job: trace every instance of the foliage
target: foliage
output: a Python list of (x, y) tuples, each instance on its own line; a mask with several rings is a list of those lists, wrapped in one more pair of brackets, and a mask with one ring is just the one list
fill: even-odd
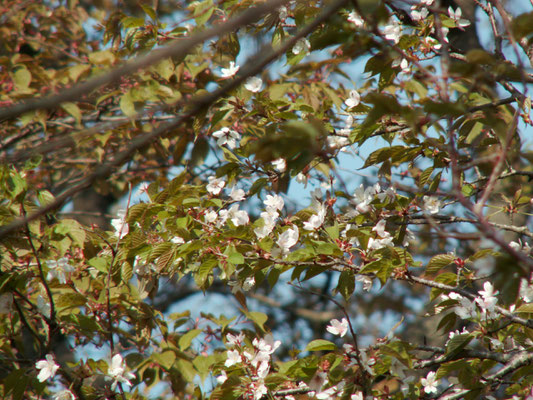
[[(532, 153), (525, 134), (531, 131), (529, 86), (533, 48), (530, 10), (521, 1), (520, 13), (510, 14), (511, 4), (490, 0), (470, 4), (425, 0), (412, 6), (400, 1), (244, 1), (146, 2), (106, 11), (106, 2), (8, 0), (2, 4), (0, 56), (1, 105), (0, 226), (0, 370), (2, 398), (107, 399), (183, 398), (194, 399), (282, 399), (525, 398), (532, 395), (533, 292), (530, 238)], [(482, 40), (492, 43), (486, 49), (480, 46), (475, 27), (482, 20), (492, 27)]]

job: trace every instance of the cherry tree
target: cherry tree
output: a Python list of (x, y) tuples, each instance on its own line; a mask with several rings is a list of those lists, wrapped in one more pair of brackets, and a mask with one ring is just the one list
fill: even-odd
[(480, 0), (428, 0), (234, 1), (226, 0), (126, 2), (80, 0), (33, 2), (9, 0), (2, 3), (0, 58), (0, 261), (0, 391), (2, 398), (83, 399), (419, 399), (533, 398), (533, 314), (531, 146), (529, 142), (533, 53), (533, 7), (524, 1)]

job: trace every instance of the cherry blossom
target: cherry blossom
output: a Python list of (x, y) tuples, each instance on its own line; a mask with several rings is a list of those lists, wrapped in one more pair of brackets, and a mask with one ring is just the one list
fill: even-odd
[(345, 104), (350, 108), (355, 107), (359, 104), (360, 104), (360, 95), (357, 90), (351, 90), (349, 93), (349, 95), (348, 99), (345, 100)]
[(288, 16), (288, 11), (286, 6), (281, 6), (278, 10), (278, 16), (281, 21), (284, 21)]
[(284, 206), (284, 202), (283, 198), (279, 195), (267, 195), (265, 200), (263, 202), (267, 209), (268, 210), (282, 210)]
[(49, 302), (40, 294), (39, 294), (37, 298), (37, 308), (39, 312), (45, 316), (45, 317), (50, 318), (51, 314), (51, 306)]
[(319, 204), (319, 205), (315, 207), (316, 214), (312, 215), (309, 219), (308, 221), (304, 222), (303, 226), (305, 230), (315, 230), (321, 227), (324, 222), (324, 221), (326, 214), (326, 208), (323, 204)]
[(460, 7), (458, 7), (454, 12), (453, 7), (450, 6), (448, 9), (448, 13), (451, 19), (455, 21), (457, 27), (462, 29), (463, 28), (469, 26), (471, 23), (467, 20), (462, 18), (462, 11)]
[(431, 214), (436, 214), (440, 211), (441, 205), (441, 203), (439, 199), (435, 197), (431, 196), (424, 196), (423, 199), (424, 203), (423, 208), (423, 210)]
[(40, 370), (39, 374), (38, 374), (37, 378), (41, 383), (54, 377), (59, 367), (55, 362), (53, 355), (47, 354), (44, 360), (37, 361), (36, 365), (35, 363), (36, 368)]
[(409, 73), (410, 71), (409, 63), (407, 59), (403, 58), (399, 58), (394, 60), (391, 66), (394, 68), (399, 67), (401, 68), (401, 72), (404, 73)]
[(428, 16), (429, 13), (427, 8), (423, 7), (419, 10), (418, 11), (414, 5), (411, 9), (411, 18), (415, 21), (421, 21), (425, 20)]
[(421, 378), (421, 383), (424, 388), (424, 392), (428, 394), (435, 393), (437, 392), (437, 387), (439, 383), (439, 382), (436, 378), (436, 374), (433, 370), (427, 374), (426, 378)]
[(246, 89), (254, 93), (260, 92), (262, 87), (263, 82), (261, 78), (255, 77), (251, 77), (245, 82), (244, 86)]
[(215, 176), (211, 176), (207, 178), (209, 182), (206, 187), (208, 192), (215, 196), (219, 194), (224, 187), (226, 183), (222, 178), (216, 178)]
[(348, 16), (347, 20), (352, 23), (357, 27), (360, 28), (364, 26), (364, 20), (357, 12), (353, 11), (348, 15)]
[(238, 364), (242, 362), (242, 358), (238, 350), (228, 350), (227, 353), (227, 358), (224, 365), (227, 367), (230, 367), (236, 364)]
[(364, 188), (363, 183), (354, 191), (353, 199), (349, 202), (356, 206), (356, 216), (360, 213), (366, 213), (371, 210), (370, 203), (374, 200), (375, 190), (373, 187)]
[(177, 244), (184, 244), (185, 242), (185, 241), (182, 237), (178, 236), (176, 236), (171, 239), (171, 241), (172, 243)]
[(228, 68), (221, 68), (222, 77), (224, 78), (228, 78), (234, 76), (238, 71), (240, 67), (239, 66), (234, 63), (236, 62), (231, 61)]
[(527, 279), (523, 278), (520, 283), (519, 295), (522, 300), (526, 303), (530, 303), (533, 302), (533, 284), (529, 283)]
[(336, 320), (338, 319), (333, 319), (330, 321), (330, 325), (326, 326), (327, 331), (335, 335), (339, 335), (340, 337), (344, 337), (347, 332), (348, 328), (348, 322), (346, 318), (343, 318), (342, 321)]
[(276, 221), (279, 215), (275, 209), (269, 208), (267, 206), (267, 211), (261, 213), (261, 218), (263, 222), (263, 226), (258, 227), (254, 229), (254, 232), (259, 239), (261, 239), (269, 235), (273, 230), (275, 226)]
[(288, 229), (279, 235), (277, 242), (278, 246), (282, 249), (283, 252), (286, 252), (298, 242), (299, 235), (299, 231), (296, 225)]
[(217, 219), (218, 218), (218, 214), (213, 210), (209, 210), (204, 214), (204, 218), (206, 222), (210, 223), (214, 223)]
[(226, 336), (226, 341), (230, 346), (237, 345), (241, 345), (245, 338), (244, 334), (245, 333), (241, 332), (237, 335), (234, 335), (230, 333), (229, 332)]
[(222, 224), (228, 219), (236, 226), (245, 225), (249, 223), (249, 217), (247, 212), (243, 210), (239, 210), (239, 204), (233, 204), (228, 211), (224, 209), (219, 211), (219, 217)]
[(134, 379), (135, 375), (130, 372), (126, 372), (126, 365), (121, 355), (117, 354), (112, 357), (111, 361), (111, 365), (108, 366), (108, 370), (107, 375), (114, 380), (110, 390), (115, 390), (118, 383), (122, 383), (128, 386), (132, 386), (130, 379)]
[(297, 55), (301, 53), (306, 53), (310, 50), (311, 46), (309, 41), (305, 38), (301, 38), (303, 39), (298, 40), (294, 46), (293, 45), (292, 52), (293, 54)]
[(48, 280), (58, 279), (61, 284), (65, 284), (67, 280), (65, 275), (72, 272), (76, 269), (69, 264), (69, 258), (63, 257), (58, 260), (50, 260), (46, 261), (46, 265), (48, 266), (49, 270), (47, 276)]
[(54, 394), (52, 398), (54, 400), (75, 400), (76, 398), (75, 396), (70, 390), (66, 389)]
[(238, 141), (240, 141), (241, 137), (239, 133), (226, 127), (224, 127), (219, 130), (215, 132), (211, 135), (217, 139), (217, 144), (222, 147), (223, 145), (227, 145), (231, 149), (237, 148)]
[(327, 137), (327, 141), (329, 149), (335, 149), (342, 148), (350, 144), (349, 138), (341, 136), (333, 135), (332, 135)]
[(119, 240), (120, 239), (121, 239), (129, 233), (129, 226), (127, 222), (125, 221), (126, 211), (124, 210), (119, 210), (117, 213), (118, 218), (113, 219), (111, 220), (111, 224), (115, 230), (115, 236), (117, 236)]
[(285, 171), (287, 166), (286, 161), (282, 158), (280, 158), (273, 161), (272, 162), (273, 167), (279, 172), (281, 172), (281, 173)]
[(402, 31), (401, 27), (396, 20), (392, 19), (390, 19), (388, 23), (383, 30), (383, 34), (386, 39), (389, 40), (394, 41), (392, 42), (397, 43), (399, 42)]
[(233, 187), (230, 196), (233, 201), (241, 201), (245, 200), (246, 197), (245, 192), (243, 189), (240, 189)]
[(219, 374), (216, 378), (217, 383), (222, 384), (226, 381), (228, 377), (227, 376), (226, 372), (223, 370), (222, 369), (220, 376)]

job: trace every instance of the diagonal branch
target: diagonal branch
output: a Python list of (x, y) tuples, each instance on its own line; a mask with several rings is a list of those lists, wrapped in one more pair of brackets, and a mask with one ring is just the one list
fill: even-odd
[(61, 103), (78, 100), (92, 91), (102, 86), (110, 84), (117, 85), (123, 77), (150, 66), (166, 58), (173, 57), (184, 57), (196, 46), (213, 37), (236, 31), (239, 27), (255, 22), (289, 0), (272, 0), (251, 8), (240, 15), (222, 24), (188, 38), (178, 41), (160, 49), (154, 50), (147, 54), (136, 58), (108, 72), (65, 90), (58, 94), (32, 100), (25, 102), (0, 110), (0, 121), (14, 118), (26, 112), (39, 109), (48, 110), (57, 108)]

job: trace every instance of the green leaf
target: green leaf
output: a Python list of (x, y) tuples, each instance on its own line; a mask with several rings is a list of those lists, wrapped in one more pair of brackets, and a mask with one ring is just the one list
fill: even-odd
[(463, 349), (474, 339), (474, 335), (470, 334), (459, 334), (454, 336), (447, 342), (446, 349), (446, 354), (453, 356), (457, 354)]
[(158, 352), (154, 352), (151, 356), (151, 357), (156, 363), (162, 367), (167, 370), (171, 369), (173, 367), (176, 360), (176, 355), (175, 351), (171, 350), (166, 350), (160, 353)]
[(515, 309), (515, 313), (533, 313), (533, 303), (527, 303), (529, 304), (524, 304), (520, 306), (516, 311)]
[(240, 253), (236, 251), (232, 251), (228, 256), (227, 261), (235, 265), (244, 264), (245, 260), (243, 255)]
[(262, 332), (266, 332), (265, 331), (264, 325), (268, 319), (267, 315), (261, 312), (250, 311), (252, 312), (243, 311), (244, 315), (250, 320), (255, 323), (255, 324)]
[(121, 96), (120, 98), (119, 105), (121, 110), (126, 116), (131, 117), (135, 115), (136, 115), (136, 111), (135, 107), (134, 102), (131, 95), (131, 91), (128, 91), (128, 92)]
[(91, 63), (97, 65), (112, 65), (115, 61), (115, 57), (113, 53), (109, 50), (104, 50), (95, 52), (89, 54), (88, 58)]
[(32, 80), (32, 75), (30, 71), (25, 67), (21, 67), (23, 68), (18, 68), (13, 75), (13, 82), (18, 90), (23, 90), (28, 89), (30, 85)]
[(337, 291), (343, 296), (346, 301), (350, 298), (353, 293), (355, 289), (355, 274), (351, 271), (343, 271), (340, 275), (338, 280)]
[(432, 257), (427, 266), (426, 269), (427, 274), (434, 275), (443, 268), (451, 264), (455, 260), (456, 256), (451, 254), (440, 254)]
[(86, 233), (82, 226), (78, 221), (71, 219), (62, 219), (58, 224), (54, 226), (54, 230), (56, 233), (64, 235), (70, 237), (75, 245), (83, 248), (86, 237)]
[(305, 349), (305, 351), (319, 351), (332, 350), (336, 350), (337, 346), (333, 343), (329, 341), (322, 339), (318, 339), (310, 342)]
[(67, 309), (79, 307), (85, 305), (87, 300), (86, 297), (79, 293), (73, 292), (62, 294), (56, 297), (55, 298), (55, 304), (57, 308), (63, 309)]
[(194, 338), (196, 338), (203, 331), (200, 329), (192, 329), (181, 336), (178, 342), (179, 350), (184, 351), (189, 348)]

